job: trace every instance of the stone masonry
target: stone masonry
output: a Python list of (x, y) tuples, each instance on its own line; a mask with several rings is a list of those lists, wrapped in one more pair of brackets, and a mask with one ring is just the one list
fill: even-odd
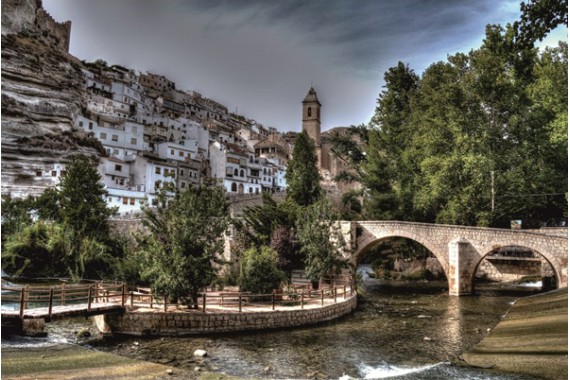
[(568, 245), (567, 232), (561, 231), (557, 232), (536, 230), (531, 231), (499, 229), (475, 227), (392, 221), (356, 221), (339, 223), (346, 242), (350, 245), (348, 257), (356, 266), (366, 251), (383, 239), (395, 237), (402, 237), (411, 239), (425, 246), (439, 261), (447, 276), (450, 295), (462, 295), (471, 294), (473, 287), (473, 280), (477, 269), (482, 260), (490, 253), (502, 247), (511, 246), (518, 246), (527, 248), (541, 255), (553, 267), (558, 287), (566, 287), (568, 283)]
[(203, 313), (198, 311), (192, 312), (137, 312), (133, 311), (120, 315), (108, 315), (96, 317), (96, 324), (101, 331), (132, 335), (173, 336), (183, 336), (200, 334), (283, 328), (308, 325), (314, 324), (335, 319), (349, 313), (357, 307), (357, 294), (345, 300), (341, 300), (337, 303), (318, 308), (251, 312), (211, 312)]

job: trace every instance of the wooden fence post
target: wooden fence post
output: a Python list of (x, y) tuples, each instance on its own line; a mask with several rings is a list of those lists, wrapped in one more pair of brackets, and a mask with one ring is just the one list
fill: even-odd
[(62, 286), (61, 293), (61, 303), (60, 303), (63, 307), (65, 304), (66, 290), (65, 292), (66, 284), (64, 283), (62, 283), (61, 288)]
[(51, 321), (52, 312), (53, 300), (53, 296), (54, 292), (53, 288), (50, 288), (49, 300), (48, 311), (48, 317)]
[(242, 295), (240, 291), (239, 296), (239, 311), (241, 314), (242, 310)]
[(28, 289), (28, 285), (27, 284), (24, 288), (25, 292), (24, 293), (25, 297), (24, 298), (24, 309), (27, 309), (29, 305), (28, 306), (29, 293)]
[(337, 287), (333, 288), (334, 296), (334, 303), (338, 302), (337, 301), (337, 288), (335, 288)]
[(272, 309), (274, 312), (275, 308), (275, 288), (272, 293)]
[(130, 291), (130, 306), (133, 307), (134, 299), (134, 292), (132, 291)]
[(304, 309), (304, 289), (301, 293), (301, 309)]
[(164, 299), (164, 311), (167, 312), (167, 296), (165, 296)]
[(207, 312), (206, 311), (206, 294), (204, 291), (202, 298), (203, 309), (203, 313)]
[(346, 285), (343, 285), (343, 299), (346, 299)]
[(92, 296), (93, 286), (91, 285), (89, 286), (88, 295), (88, 306), (87, 311), (89, 311), (91, 310)]
[(20, 302), (20, 309), (19, 313), (20, 319), (23, 319), (25, 307), (25, 288), (23, 288), (21, 289)]
[(321, 289), (321, 306), (324, 306), (324, 289)]
[(152, 310), (153, 306), (153, 298), (152, 291), (151, 289), (150, 296), (150, 307)]
[(121, 302), (121, 306), (125, 306), (126, 289), (126, 285), (124, 282), (122, 286)]

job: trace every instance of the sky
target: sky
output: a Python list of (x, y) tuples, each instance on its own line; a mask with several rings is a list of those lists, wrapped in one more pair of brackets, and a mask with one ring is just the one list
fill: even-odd
[[(382, 90), (384, 73), (400, 61), (407, 63), (419, 76), (430, 65), (458, 52), (468, 52), (479, 47), (483, 39), (486, 25), (512, 23), (520, 18), (519, 1), (473, 0), (238, 0), (43, 0), (44, 7), (58, 22), (72, 20), (70, 53), (82, 60), (93, 61), (100, 59), (140, 71), (163, 75), (175, 82), (177, 89), (196, 91), (227, 106), (230, 111), (238, 113), (281, 131), (301, 131), (301, 102), (312, 85), (321, 103), (321, 129), (368, 123), (374, 112), (378, 96)], [(542, 44), (556, 45), (558, 40), (567, 41), (567, 28), (557, 28)]]

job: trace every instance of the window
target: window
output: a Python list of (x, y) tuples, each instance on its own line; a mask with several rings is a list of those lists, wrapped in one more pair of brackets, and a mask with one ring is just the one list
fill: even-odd
[(118, 140), (118, 135), (112, 135), (112, 141), (113, 141), (117, 142)]
[(231, 192), (237, 192), (237, 187), (236, 183), (232, 183), (231, 188)]
[(156, 167), (155, 169), (155, 173), (158, 174), (162, 173), (161, 172), (161, 171), (160, 167)]
[(183, 151), (179, 151), (179, 155), (180, 157), (184, 157), (184, 152)]
[(170, 151), (171, 156), (172, 155), (176, 154), (175, 153), (175, 152), (172, 148)]
[(36, 177), (41, 177), (42, 175), (42, 171), (36, 171)]
[(156, 180), (155, 185), (154, 187), (155, 191), (159, 189), (160, 189), (161, 181), (157, 181)]
[(83, 127), (83, 121), (79, 121), (78, 124), (79, 127)]
[(236, 176), (237, 178), (238, 174), (238, 169), (236, 169), (238, 168), (234, 169), (234, 174), (233, 172), (234, 176)]
[(185, 188), (186, 184), (186, 182), (181, 182), (181, 188)]
[(105, 140), (106, 140), (107, 136), (106, 133), (102, 132), (100, 134), (100, 139)]
[(249, 193), (253, 193), (253, 188), (250, 187), (249, 189)]
[(132, 198), (131, 196), (130, 201), (130, 205), (135, 205), (135, 198)]
[(244, 177), (244, 170), (242, 170), (244, 169), (240, 170), (240, 177)]
[(137, 143), (137, 139), (135, 138), (131, 138), (131, 143), (132, 145), (136, 145)]
[(123, 197), (123, 203), (122, 201), (123, 205), (127, 205), (128, 203), (128, 199), (127, 197)]
[(113, 154), (118, 155), (119, 154), (119, 150), (118, 149), (114, 149), (113, 152)]
[(311, 107), (308, 107), (307, 112), (307, 116), (310, 117), (312, 116), (312, 111)]
[(120, 165), (116, 164), (115, 167), (115, 171), (122, 171), (122, 165)]
[(184, 174), (184, 169), (180, 169), (180, 176), (183, 176)]
[(89, 122), (89, 128), (88, 126), (89, 130), (91, 130), (93, 129), (93, 123), (91, 122)]
[(53, 170), (52, 172), (51, 170), (51, 175), (52, 177), (56, 177), (57, 175), (57, 171)]

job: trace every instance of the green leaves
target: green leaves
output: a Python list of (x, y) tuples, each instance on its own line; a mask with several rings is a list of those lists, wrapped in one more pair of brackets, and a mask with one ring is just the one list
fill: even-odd
[(331, 203), (325, 198), (313, 204), (305, 209), (303, 213), (300, 213), (296, 225), (297, 236), (301, 246), (301, 252), (304, 256), (305, 270), (307, 277), (314, 281), (318, 281), (322, 276), (340, 273), (341, 269), (347, 267), (347, 261), (343, 258), (342, 254), (345, 247), (345, 241), (339, 229), (336, 225), (337, 217), (333, 210)]
[(306, 206), (315, 202), (321, 197), (322, 190), (320, 186), (320, 177), (317, 165), (317, 160), (314, 143), (305, 130), (296, 136), (292, 155), (292, 159), (288, 162), (286, 174), (287, 186), (287, 199), (291, 200), (301, 206)]
[(241, 262), (239, 285), (241, 291), (251, 292), (255, 294), (271, 294), (274, 289), (280, 289), (280, 284), (285, 278), (285, 273), (278, 268), (278, 256), (276, 252), (267, 246), (263, 246), (259, 248), (250, 248), (244, 252)]
[[(455, 224), (491, 226), (509, 226), (509, 219), (524, 219), (528, 225), (556, 224), (568, 214), (563, 195), (567, 188), (567, 44), (561, 44), (557, 49), (547, 49), (540, 54), (534, 49), (523, 48), (515, 43), (514, 28), (490, 25), (481, 49), (449, 57), (447, 62), (438, 62), (431, 65), (419, 79), (402, 63), (386, 72), (386, 90), (381, 93), (369, 133), (366, 163), (362, 165), (366, 216), (375, 219), (398, 219)], [(491, 185), (491, 172), (495, 173), (495, 182)], [(495, 210), (491, 207), (495, 193)]]
[(154, 292), (160, 295), (180, 299), (183, 303), (196, 306), (198, 292), (212, 283), (216, 275), (214, 265), (222, 262), (221, 258), (224, 248), (224, 235), (229, 225), (230, 220), (226, 195), (220, 187), (202, 187), (198, 188), (188, 188), (181, 192), (176, 191), (168, 202), (160, 202), (156, 209), (144, 208), (145, 219), (143, 223), (148, 229), (148, 233), (139, 238), (138, 254), (141, 260), (141, 278), (150, 281)]

